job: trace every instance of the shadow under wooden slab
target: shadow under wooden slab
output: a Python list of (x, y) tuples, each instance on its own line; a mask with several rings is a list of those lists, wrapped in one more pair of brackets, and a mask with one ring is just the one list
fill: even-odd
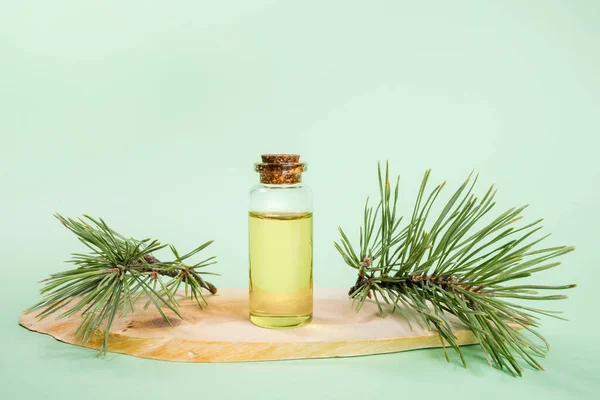
[[(422, 348), (441, 347), (437, 332), (424, 330), (414, 323), (411, 330), (407, 322), (398, 315), (379, 316), (377, 306), (373, 303), (366, 303), (358, 314), (352, 307), (346, 289), (315, 289), (313, 323), (300, 328), (284, 330), (263, 329), (252, 325), (248, 318), (248, 289), (219, 289), (219, 294), (205, 297), (210, 305), (201, 311), (195, 302), (188, 299), (181, 300), (180, 320), (174, 313), (164, 310), (174, 327), (170, 327), (152, 306), (143, 311), (140, 300), (135, 313), (114, 320), (109, 337), (109, 351), (153, 359), (186, 362), (235, 362), (352, 356), (395, 352)], [(21, 314), (20, 324), (29, 330), (50, 335), (63, 342), (80, 345), (80, 341), (73, 335), (81, 319), (80, 315), (57, 320), (52, 316), (39, 321), (33, 314)], [(453, 317), (453, 330), (461, 345), (478, 343), (474, 335)], [(104, 336), (104, 332), (97, 332), (84, 347), (99, 348)]]

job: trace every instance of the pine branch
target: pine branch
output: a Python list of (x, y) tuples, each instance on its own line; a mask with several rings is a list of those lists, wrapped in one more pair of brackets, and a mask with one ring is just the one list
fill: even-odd
[[(466, 363), (447, 316), (451, 313), (470, 329), (477, 338), (490, 365), (518, 376), (522, 375), (523, 361), (535, 369), (543, 369), (536, 359), (545, 356), (550, 346), (538, 331), (541, 315), (559, 318), (557, 312), (538, 309), (521, 305), (520, 300), (557, 300), (567, 298), (561, 294), (544, 294), (540, 291), (571, 289), (576, 285), (551, 286), (532, 284), (513, 284), (514, 281), (560, 265), (554, 259), (572, 251), (574, 247), (562, 246), (537, 249), (537, 245), (547, 237), (535, 238), (541, 229), (540, 220), (517, 228), (524, 207), (511, 208), (485, 224), (484, 219), (494, 207), (495, 190), (493, 186), (479, 199), (473, 193), (477, 177), (470, 176), (450, 198), (437, 216), (430, 220), (429, 214), (445, 183), (438, 185), (426, 196), (426, 191), (430, 170), (426, 172), (417, 196), (410, 221), (404, 227), (400, 225), (402, 218), (397, 215), (399, 176), (392, 190), (389, 179), (389, 169), (386, 162), (385, 178), (378, 167), (380, 200), (375, 209), (366, 202), (357, 252), (344, 232), (340, 227), (341, 241), (334, 244), (348, 265), (357, 270), (358, 277), (349, 294), (358, 311), (367, 299), (373, 298), (383, 316), (383, 302), (391, 305), (393, 313), (397, 311), (409, 321), (415, 321), (425, 329), (435, 329), (438, 333), (448, 360), (445, 346), (449, 345), (457, 352), (466, 367)], [(531, 339), (512, 326), (517, 326), (534, 335), (536, 340)]]
[[(101, 219), (97, 220), (86, 215), (76, 220), (55, 214), (56, 218), (78, 238), (92, 252), (85, 254), (73, 253), (70, 262), (77, 266), (73, 269), (56, 273), (44, 280), (45, 284), (40, 293), (44, 296), (41, 301), (29, 308), (26, 312), (41, 311), (36, 315), (41, 319), (60, 311), (58, 319), (71, 316), (79, 312), (83, 318), (75, 333), (85, 344), (98, 329), (104, 329), (104, 339), (100, 348), (100, 355), (104, 355), (107, 350), (110, 328), (115, 317), (125, 317), (128, 312), (134, 312), (134, 305), (143, 295), (147, 300), (145, 308), (152, 304), (170, 326), (172, 324), (163, 311), (164, 306), (180, 317), (178, 310), (180, 304), (174, 297), (183, 282), (186, 296), (196, 301), (201, 309), (206, 303), (202, 288), (215, 295), (217, 288), (200, 276), (207, 274), (217, 275), (200, 269), (215, 263), (215, 256), (191, 265), (184, 262), (210, 245), (212, 241), (207, 242), (181, 257), (173, 245), (160, 244), (157, 240), (127, 238), (113, 230)], [(158, 260), (151, 254), (168, 246), (176, 259), (168, 262)], [(73, 303), (73, 307), (65, 308)]]

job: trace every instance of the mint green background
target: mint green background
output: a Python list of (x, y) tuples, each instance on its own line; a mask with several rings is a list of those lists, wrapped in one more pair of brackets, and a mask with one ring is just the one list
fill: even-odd
[[(76, 398), (279, 398), (284, 399), (337, 398), (536, 398), (545, 399), (590, 398), (598, 391), (597, 290), (598, 274), (597, 249), (600, 110), (600, 4), (596, 1), (401, 2), (393, 1), (70, 1), (3, 1), (0, 5), (0, 164), (2, 275), (0, 334), (0, 395), (1, 399)], [(351, 286), (354, 272), (343, 264), (333, 247), (338, 223), (351, 230), (357, 228), (365, 195), (375, 194), (376, 160), (390, 159), (394, 170), (403, 174), (403, 211), (408, 209), (424, 170), (432, 166), (434, 183), (446, 179), (454, 189), (473, 168), (481, 173), (480, 193), (490, 183), (498, 184), (498, 209), (529, 202), (528, 220), (544, 216), (549, 245), (574, 244), (579, 250), (564, 259), (565, 265), (538, 278), (548, 283), (579, 283), (568, 301), (552, 304), (565, 311), (572, 322), (545, 321), (542, 331), (553, 346), (542, 373), (526, 370), (524, 379), (516, 379), (488, 367), (476, 346), (467, 349), (469, 369), (445, 362), (440, 349), (354, 358), (230, 364), (187, 364), (159, 362), (112, 354), (100, 361), (93, 351), (70, 346), (17, 327), (19, 312), (37, 300), (38, 280), (67, 266), (61, 262), (81, 246), (51, 215), (56, 211), (72, 216), (85, 213), (103, 217), (121, 231), (134, 236), (155, 236), (186, 249), (212, 238), (217, 241), (208, 252), (219, 256), (218, 270), (225, 274), (214, 282), (221, 287), (246, 287), (247, 281), (246, 195), (257, 178), (251, 166), (263, 152), (299, 152), (310, 165), (305, 180), (315, 192), (315, 283), (319, 287)]]

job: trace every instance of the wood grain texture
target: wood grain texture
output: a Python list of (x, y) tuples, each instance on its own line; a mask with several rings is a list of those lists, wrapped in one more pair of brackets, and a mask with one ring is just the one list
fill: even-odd
[[(184, 320), (166, 312), (174, 326), (170, 327), (152, 307), (144, 311), (138, 306), (135, 313), (114, 321), (110, 334), (109, 351), (154, 359), (187, 362), (233, 362), (351, 356), (386, 353), (441, 346), (437, 333), (423, 330), (416, 323), (412, 323), (412, 331), (404, 319), (397, 314), (379, 317), (375, 303), (366, 303), (360, 313), (353, 311), (346, 289), (315, 289), (314, 318), (310, 325), (296, 329), (282, 330), (263, 329), (252, 325), (248, 319), (248, 289), (220, 289), (216, 296), (206, 296), (209, 306), (202, 311), (189, 300), (182, 300), (180, 312)], [(81, 319), (80, 315), (58, 320), (52, 316), (39, 321), (34, 314), (21, 314), (20, 324), (30, 330), (50, 335), (63, 342), (80, 345), (73, 334)], [(473, 334), (458, 322), (453, 319), (454, 331), (460, 344), (472, 344), (477, 342)], [(103, 332), (97, 332), (85, 346), (98, 349), (103, 337)]]

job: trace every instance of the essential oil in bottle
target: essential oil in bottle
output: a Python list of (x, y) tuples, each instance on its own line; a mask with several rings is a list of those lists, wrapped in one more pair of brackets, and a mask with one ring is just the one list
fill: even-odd
[(250, 292), (250, 320), (255, 325), (268, 328), (292, 328), (308, 324), (312, 319), (313, 306), (312, 255), (312, 195), (309, 189), (301, 183), (301, 173), (306, 170), (306, 164), (300, 163), (298, 155), (277, 154), (262, 156), (263, 163), (256, 163), (256, 169), (260, 174), (260, 184), (250, 191), (249, 234)]

